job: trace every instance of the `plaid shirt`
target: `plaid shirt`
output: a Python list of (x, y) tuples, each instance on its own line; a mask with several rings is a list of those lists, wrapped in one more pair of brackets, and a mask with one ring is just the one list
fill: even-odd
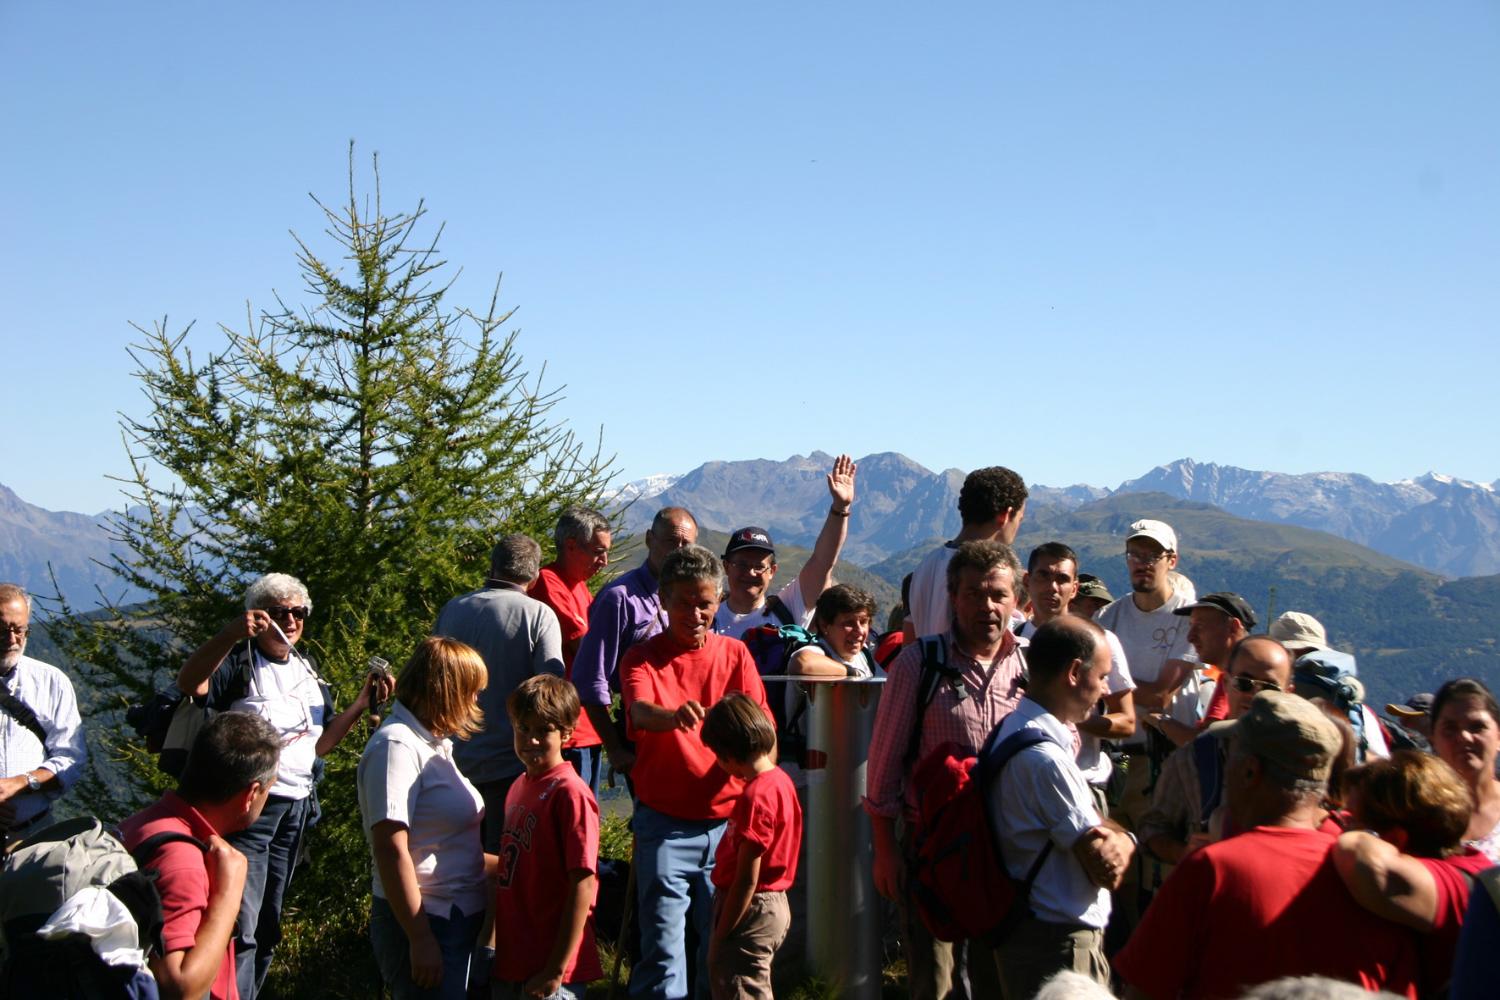
[[(1024, 674), (1024, 660), (1017, 639), (1007, 630), (1004, 634), (1000, 651), (994, 662), (984, 666), (960, 648), (952, 631), (946, 634), (948, 667), (959, 670), (967, 696), (960, 700), (949, 685), (941, 682), (925, 711), (916, 761), (945, 741), (961, 744), (971, 755), (977, 753), (987, 736), (1017, 705), (1023, 694), (1019, 683)], [(891, 664), (876, 715), (868, 757), (866, 808), (871, 815), (895, 818), (902, 815), (904, 801), (906, 816), (915, 816), (915, 795), (907, 786), (906, 753), (915, 716), (918, 683), (921, 671), (922, 651), (921, 642), (908, 644)]]

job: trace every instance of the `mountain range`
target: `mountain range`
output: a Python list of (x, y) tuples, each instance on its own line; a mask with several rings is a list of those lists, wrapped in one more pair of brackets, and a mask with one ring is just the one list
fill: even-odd
[[(1356, 473), (1284, 474), (1197, 462), (1184, 458), (1156, 468), (1113, 489), (1084, 485), (1061, 487), (1030, 485), (1029, 517), (1049, 508), (1069, 510), (1113, 496), (1152, 493), (1209, 504), (1240, 517), (1325, 531), (1449, 578), (1500, 573), (1500, 483), (1476, 483), (1434, 473), (1395, 483), (1382, 483)], [(826, 497), (823, 480), (833, 457), (818, 452), (781, 461), (708, 462), (680, 477), (658, 476), (632, 484), (624, 517), (627, 528), (640, 529), (658, 507), (669, 504), (689, 507), (705, 526), (728, 531), (751, 523), (767, 527), (799, 545), (811, 545), (822, 522)], [(858, 495), (845, 552), (848, 559), (865, 564), (886, 559), (918, 543), (953, 536), (960, 526), (955, 503), (965, 474), (956, 468), (934, 473), (899, 453), (877, 453), (859, 460)]]
[[(1131, 520), (1156, 516), (1174, 525), (1183, 544), (1180, 568), (1202, 592), (1230, 589), (1247, 597), (1264, 624), (1283, 610), (1307, 610), (1325, 623), (1335, 646), (1356, 654), (1372, 700), (1396, 700), (1462, 673), (1478, 676), (1500, 689), (1500, 654), (1494, 624), (1500, 617), (1500, 515), (1495, 486), (1434, 475), (1387, 484), (1354, 474), (1284, 475), (1183, 460), (1159, 468), (1115, 488), (1034, 486), (1016, 546), (1023, 553), (1046, 539), (1063, 539), (1079, 553), (1081, 569), (1100, 575), (1118, 596), (1128, 587), (1121, 553)], [(614, 555), (620, 568), (638, 563), (639, 530), (661, 505), (683, 504), (700, 519), (703, 542), (721, 551), (725, 532), (753, 523), (769, 529), (778, 543), (781, 581), (796, 575), (828, 510), (825, 478), (833, 457), (816, 453), (783, 461), (708, 462), (684, 476), (663, 476), (629, 485), (615, 507), (624, 528)], [(898, 599), (900, 580), (933, 544), (958, 532), (956, 501), (965, 474), (956, 469), (935, 473), (900, 454), (882, 453), (860, 459), (856, 504), (838, 577), (874, 592), (883, 612)], [(0, 576), (45, 596), (57, 585), (79, 611), (95, 606), (99, 590), (120, 604), (135, 599), (105, 567), (121, 551), (108, 534), (107, 517), (41, 510), (0, 485)]]

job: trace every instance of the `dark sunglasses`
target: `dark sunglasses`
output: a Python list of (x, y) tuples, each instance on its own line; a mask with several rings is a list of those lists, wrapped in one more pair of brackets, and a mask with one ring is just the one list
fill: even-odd
[(1267, 691), (1281, 691), (1280, 686), (1272, 681), (1261, 680), (1242, 675), (1235, 675), (1228, 679), (1233, 687), (1240, 692), (1245, 693)]
[(281, 621), (286, 621), (294, 618), (299, 621), (305, 620), (309, 613), (309, 608), (305, 606), (287, 607), (273, 606), (262, 609), (272, 618)]

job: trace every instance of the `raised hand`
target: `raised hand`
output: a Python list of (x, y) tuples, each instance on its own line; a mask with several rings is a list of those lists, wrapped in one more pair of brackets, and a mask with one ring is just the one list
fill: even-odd
[(836, 458), (832, 471), (828, 474), (827, 481), (829, 491), (835, 507), (846, 509), (852, 504), (855, 494), (855, 481), (857, 466), (849, 455), (841, 454)]

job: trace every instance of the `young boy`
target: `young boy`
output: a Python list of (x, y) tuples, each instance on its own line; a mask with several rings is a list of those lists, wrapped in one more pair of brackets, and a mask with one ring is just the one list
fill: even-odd
[(773, 956), (787, 936), (791, 920), (786, 891), (795, 879), (802, 832), (802, 814), (791, 778), (775, 763), (775, 728), (758, 705), (744, 694), (730, 693), (709, 711), (702, 726), (702, 742), (716, 754), (718, 767), (745, 782), (718, 848), (712, 875), (716, 893), (709, 963), (712, 1000), (747, 997), (772, 1000), (771, 969)]
[(597, 886), (596, 877), (599, 824), (598, 806), (592, 792), (562, 756), (562, 746), (576, 725), (581, 707), (574, 687), (561, 677), (543, 673), (525, 680), (507, 699), (516, 752), (526, 769), (508, 791), (499, 856), (495, 917), (497, 950), (492, 979), (493, 1000), (516, 1000), (533, 997), (582, 998), (587, 983), (602, 977), (592, 923)]

